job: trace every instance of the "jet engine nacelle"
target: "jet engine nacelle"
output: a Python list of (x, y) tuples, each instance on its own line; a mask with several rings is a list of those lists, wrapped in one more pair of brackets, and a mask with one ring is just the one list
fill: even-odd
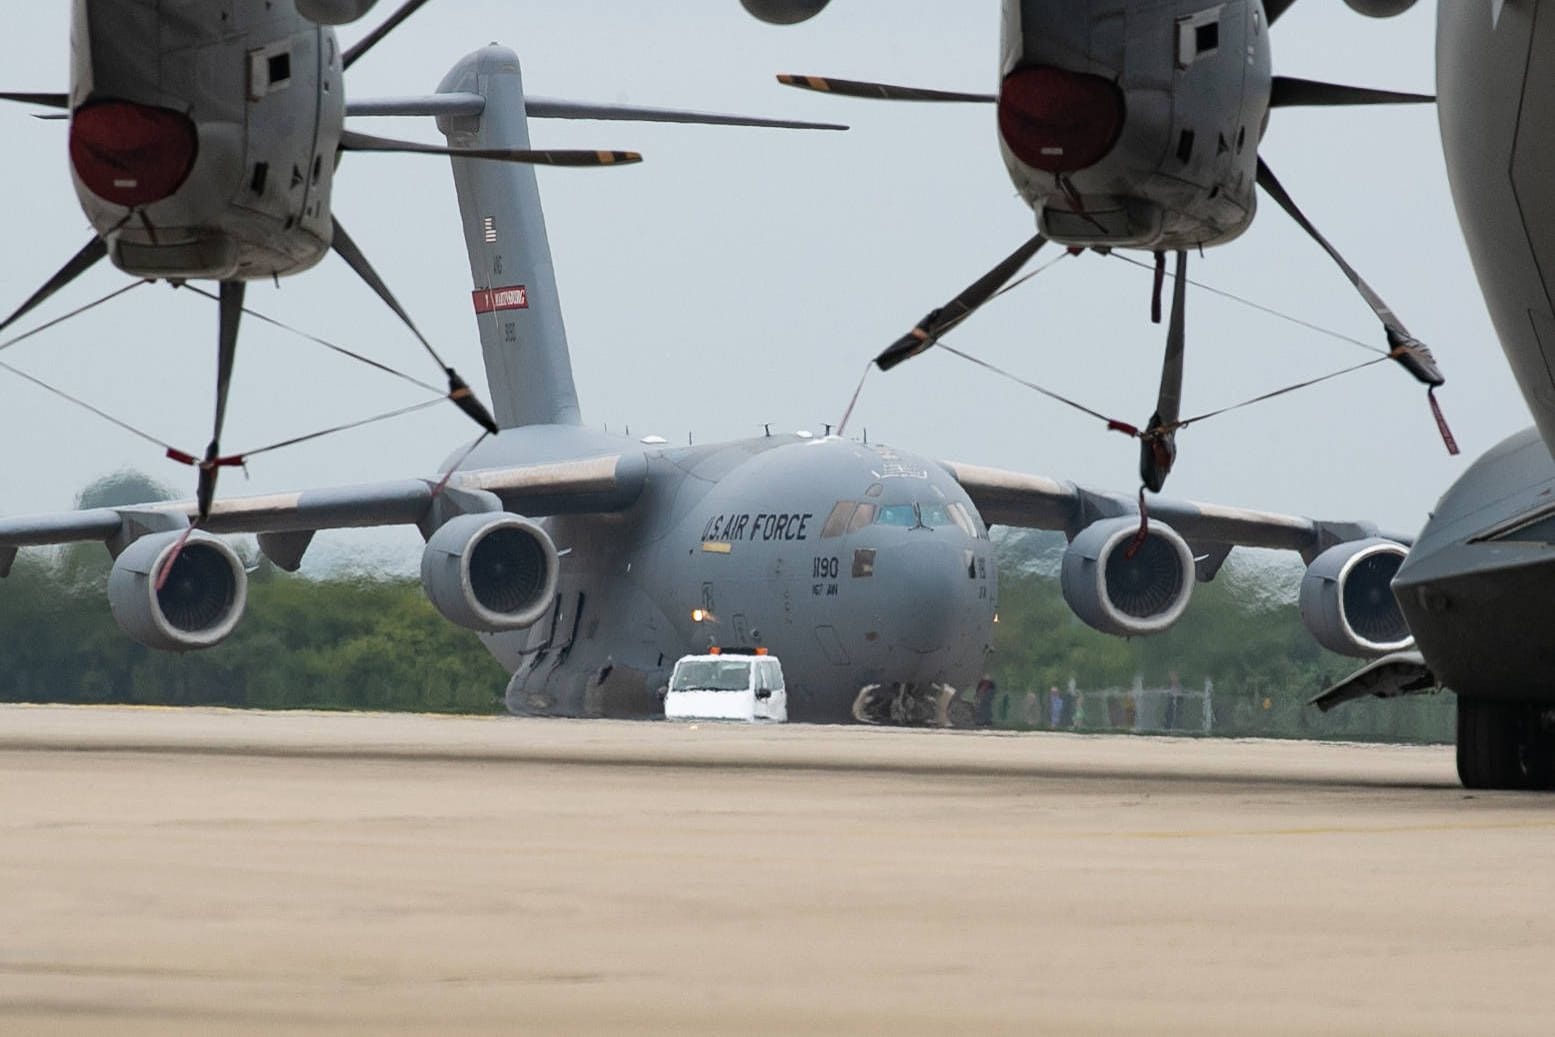
[(429, 540), (423, 554), (421, 574), (424, 591), (441, 614), (456, 625), (481, 632), (492, 633), (527, 629), (550, 611), (558, 577), (559, 559), (553, 540), (543, 528), (528, 519), (507, 512), (462, 515), (442, 525)]
[(1393, 541), (1375, 538), (1336, 546), (1322, 553), (1309, 567), (1300, 587), (1300, 612), (1304, 625), (1318, 642), (1333, 652), (1354, 657), (1379, 656), (1411, 648), (1415, 641), (1390, 586), (1408, 553), (1405, 547)]
[[(111, 611), (118, 624), (131, 638), (153, 649), (180, 652), (214, 647), (232, 633), (246, 608), (247, 580), (244, 564), (231, 547), (219, 539), (201, 532), (192, 532), (179, 550), (180, 532), (172, 531), (144, 536), (133, 542), (116, 560), (108, 579), (108, 594)], [(161, 588), (157, 588), (158, 577), (176, 551), (171, 570)]]
[(1347, 6), (1359, 13), (1370, 17), (1381, 18), (1392, 17), (1403, 13), (1413, 7), (1416, 0), (1346, 0)]
[(829, 0), (741, 0), (742, 6), (751, 14), (757, 18), (768, 23), (785, 25), (794, 24), (808, 20), (825, 8)]
[(316, 23), (333, 26), (347, 24), (360, 18), (369, 12), (375, 4), (377, 0), (296, 0), (297, 11), (304, 17)]
[(1167, 630), (1181, 617), (1191, 597), (1195, 576), (1194, 556), (1183, 538), (1168, 526), (1152, 520), (1145, 540), (1134, 550), (1139, 528), (1137, 517), (1123, 517), (1092, 523), (1075, 538), (1062, 557), (1061, 588), (1068, 606), (1086, 624), (1104, 633), (1127, 637), (1155, 634)]

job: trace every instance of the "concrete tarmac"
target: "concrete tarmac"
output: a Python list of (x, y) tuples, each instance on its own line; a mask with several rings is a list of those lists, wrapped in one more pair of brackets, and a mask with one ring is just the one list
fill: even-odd
[(1465, 792), (1456, 785), (1450, 749), (863, 729), (55, 707), (0, 707), (0, 1034), (677, 1032), (1024, 1033), (1548, 1033), (1555, 1025), (1555, 799), (1535, 794)]

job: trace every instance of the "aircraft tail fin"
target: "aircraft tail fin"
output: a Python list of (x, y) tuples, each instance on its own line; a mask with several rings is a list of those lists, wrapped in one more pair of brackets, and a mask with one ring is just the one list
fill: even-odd
[[(473, 280), (473, 303), (480, 334), (493, 414), (500, 429), (540, 424), (581, 424), (581, 417), (535, 171), (531, 165), (455, 157), (451, 161)], [(481, 95), (486, 101), (479, 114), (440, 115), (437, 121), (451, 147), (466, 149), (530, 149), (523, 83), (517, 55), (505, 48), (490, 45), (461, 60), (439, 86), (439, 94)]]

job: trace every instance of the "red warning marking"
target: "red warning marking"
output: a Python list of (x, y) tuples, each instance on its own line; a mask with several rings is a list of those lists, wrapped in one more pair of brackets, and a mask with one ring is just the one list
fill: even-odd
[(490, 289), (478, 289), (472, 293), (476, 314), (482, 314), (498, 311), (522, 309), (528, 309), (527, 286), (520, 285)]

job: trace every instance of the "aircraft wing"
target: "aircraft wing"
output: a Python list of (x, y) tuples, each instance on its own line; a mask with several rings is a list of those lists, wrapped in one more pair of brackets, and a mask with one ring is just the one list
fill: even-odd
[[(1244, 546), (1297, 551), (1309, 565), (1320, 553), (1337, 544), (1380, 536), (1408, 546), (1411, 539), (1379, 532), (1373, 524), (1356, 522), (1325, 522), (1297, 516), (1152, 496), (1147, 502), (1149, 516), (1174, 528), (1198, 553), (1223, 558), (1232, 546)], [(1139, 514), (1135, 497), (1083, 488), (1072, 483), (990, 467), (946, 461), (945, 466), (969, 494), (988, 525), (1059, 530), (1072, 538), (1095, 521)]]
[[(636, 500), (646, 480), (646, 458), (640, 454), (613, 454), (587, 459), (456, 472), (440, 490), (438, 478), (413, 479), (219, 500), (201, 528), (212, 533), (257, 533), (263, 549), (280, 567), (295, 571), (312, 533), (327, 529), (436, 524), (439, 505), (467, 511), (506, 510), (529, 517), (622, 510)], [(19, 547), (97, 541), (112, 545), (151, 530), (184, 528), (196, 513), (195, 501), (176, 501), (0, 519), (0, 575), (7, 574)]]

